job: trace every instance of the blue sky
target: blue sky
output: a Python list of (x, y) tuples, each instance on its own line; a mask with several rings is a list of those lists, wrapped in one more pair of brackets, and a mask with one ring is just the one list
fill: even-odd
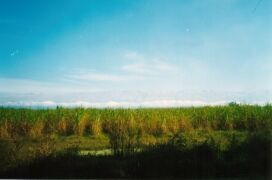
[[(136, 104), (148, 99), (148, 103), (178, 101), (178, 105), (186, 101), (210, 102), (241, 101), (248, 102), (271, 101), (272, 81), (272, 5), (270, 0), (209, 0), (205, 1), (197, 0), (140, 0), (136, 1), (126, 0), (56, 0), (39, 1), (33, 0), (1, 0), (0, 5), (0, 95), (2, 104), (30, 103), (37, 102), (58, 103), (75, 102), (94, 103), (109, 102), (120, 103), (119, 101)], [(181, 96), (176, 94), (188, 94)]]

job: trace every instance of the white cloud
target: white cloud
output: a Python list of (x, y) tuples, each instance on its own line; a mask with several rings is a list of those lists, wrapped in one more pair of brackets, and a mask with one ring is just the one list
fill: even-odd
[(13, 102), (9, 102), (1, 104), (1, 105), (8, 106), (24, 106), (33, 107), (37, 106), (48, 107), (54, 107), (58, 106), (69, 107), (93, 107), (100, 108), (113, 107), (111, 108), (118, 107), (126, 108), (131, 107), (178, 107), (199, 106), (203, 106), (208, 105), (212, 106), (217, 105), (223, 105), (229, 103), (225, 101), (208, 102), (202, 101), (179, 100), (154, 100), (152, 101), (142, 101), (138, 102), (126, 101), (118, 101), (96, 102), (79, 101), (71, 102), (65, 102), (43, 101), (33, 101)]
[[(0, 106), (25, 106), (34, 107), (38, 106), (51, 107), (59, 106), (72, 107), (78, 106), (89, 107), (132, 107), (168, 107), (191, 106), (218, 105), (222, 105), (232, 101), (253, 104), (259, 104), (261, 105), (272, 101), (271, 97), (272, 91), (267, 91), (246, 93), (244, 92), (227, 92), (205, 91), (195, 91), (191, 90), (177, 91), (166, 91), (162, 92), (160, 89), (149, 91), (135, 91), (129, 90), (125, 91), (117, 90), (108, 90), (108, 89), (93, 91), (87, 88), (82, 90), (80, 86), (75, 86), (67, 88), (65, 87), (66, 91), (61, 90), (57, 91), (61, 86), (55, 86), (55, 89), (44, 89), (40, 93), (36, 93), (36, 87), (31, 86), (32, 91), (23, 91), (16, 89), (12, 92), (4, 93), (0, 93)], [(76, 89), (80, 88), (79, 90), (73, 92), (71, 88)]]
[(136, 52), (131, 51), (131, 52), (126, 53), (123, 55), (123, 59), (130, 60), (124, 64), (118, 69), (119, 71), (114, 73), (108, 72), (100, 72), (90, 71), (83, 69), (75, 69), (74, 72), (70, 73), (67, 77), (70, 79), (88, 81), (100, 81), (117, 82), (124, 81), (143, 80), (147, 79), (150, 77), (157, 77), (164, 76), (171, 73), (176, 72), (177, 72), (177, 68), (173, 65), (156, 58), (148, 58)]
[(145, 59), (142, 54), (139, 53), (134, 51), (131, 51), (124, 53), (123, 58), (127, 60), (132, 60), (141, 61)]
[(79, 73), (81, 74), (77, 74), (69, 75), (70, 78), (74, 79), (83, 80), (100, 81), (121, 81), (125, 80), (124, 77), (116, 75), (109, 74), (95, 73)]
[(153, 68), (148, 65), (144, 63), (135, 63), (131, 64), (123, 65), (121, 68), (122, 70), (130, 73), (140, 74), (144, 74), (147, 75), (148, 73), (148, 75), (156, 73)]
[(169, 72), (176, 72), (178, 70), (177, 67), (171, 64), (167, 63), (166, 62), (154, 59), (153, 62), (153, 64), (154, 68), (160, 71)]
[(147, 76), (150, 75), (159, 75), (163, 73), (170, 73), (177, 72), (177, 67), (169, 63), (166, 63), (165, 61), (158, 58), (150, 57), (152, 58), (143, 55), (136, 52), (130, 51), (132, 52), (126, 53), (123, 56), (125, 60), (131, 60), (129, 64), (126, 64), (121, 67), (122, 70), (129, 73), (136, 74), (142, 74)]
[(100, 89), (86, 85), (78, 86), (78, 84), (61, 82), (48, 82), (33, 80), (27, 79), (7, 78), (1, 78), (0, 76), (0, 93), (43, 93), (52, 94), (50, 93), (56, 94), (66, 92), (90, 92), (100, 90)]
[(152, 76), (163, 75), (172, 73), (177, 72), (177, 68), (171, 64), (167, 63), (164, 62), (159, 60), (154, 59), (147, 62), (137, 62), (129, 64), (123, 65), (121, 68), (122, 70), (132, 74), (140, 74), (148, 76), (148, 75)]
[(122, 81), (139, 80), (144, 78), (140, 76), (126, 75), (121, 75), (111, 74), (103, 73), (85, 72), (79, 72), (81, 73), (76, 73), (69, 75), (68, 74), (68, 78), (80, 80), (91, 81), (108, 81), (115, 82)]
[[(54, 107), (58, 106), (67, 107), (82, 107), (89, 108), (87, 107), (102, 108), (129, 108), (150, 107), (189, 107), (193, 106), (197, 107), (202, 106), (215, 106), (226, 105), (232, 101), (227, 101), (223, 100), (219, 101), (209, 101), (187, 100), (176, 100), (166, 99), (164, 100), (140, 101), (116, 101), (98, 102), (80, 101), (70, 102), (66, 102), (44, 101), (31, 101), (11, 102), (1, 103), (0, 105), (3, 106), (9, 106), (30, 107)], [(268, 103), (272, 103), (272, 101), (254, 101), (252, 102), (246, 102), (246, 104), (256, 105), (255, 104), (261, 105), (265, 105)], [(238, 101), (235, 102), (239, 104), (245, 104)]]

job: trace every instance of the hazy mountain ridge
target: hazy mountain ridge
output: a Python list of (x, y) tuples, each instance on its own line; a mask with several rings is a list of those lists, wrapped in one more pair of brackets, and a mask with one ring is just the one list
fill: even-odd
[(186, 106), (217, 105), (226, 104), (234, 101), (239, 103), (252, 104), (263, 104), (272, 102), (272, 92), (267, 90), (268, 91), (234, 92), (220, 92), (212, 91), (183, 90), (179, 91), (171, 91), (166, 92), (158, 91), (154, 92), (136, 91), (100, 91), (89, 93), (71, 93), (55, 94), (33, 93), (0, 93), (0, 104), (3, 106), (66, 106), (103, 107), (135, 107), (139, 106), (144, 107), (155, 107)]

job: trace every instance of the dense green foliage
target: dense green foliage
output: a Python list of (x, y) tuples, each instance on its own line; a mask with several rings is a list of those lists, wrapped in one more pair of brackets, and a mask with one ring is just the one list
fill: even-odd
[[(4, 177), (49, 177), (53, 178), (76, 177), (84, 178), (105, 177), (228, 177), (247, 177), (251, 176), (268, 177), (271, 164), (272, 124), (272, 106), (242, 105), (232, 103), (226, 106), (174, 108), (101, 109), (89, 108), (64, 108), (58, 107), (54, 109), (0, 108), (0, 173)], [(102, 157), (87, 153), (99, 150), (108, 152), (110, 147), (112, 154), (107, 154)], [(44, 168), (50, 170), (45, 174), (41, 173)], [(37, 174), (32, 174), (32, 169), (36, 169)], [(91, 167), (95, 170), (89, 173)]]
[(77, 135), (87, 135), (112, 134), (118, 125), (119, 129), (128, 128), (128, 131), (133, 131), (137, 128), (138, 133), (158, 136), (167, 134), (188, 131), (196, 129), (215, 130), (233, 130), (246, 131), (271, 130), (272, 126), (272, 105), (260, 106), (230, 104), (228, 106), (176, 108), (162, 108), (118, 109), (91, 109), (78, 108), (70, 109), (66, 108), (46, 109), (35, 110), (31, 109), (0, 108), (0, 137), (4, 137), (13, 138), (25, 136), (33, 137), (51, 134), (68, 135), (76, 134)]

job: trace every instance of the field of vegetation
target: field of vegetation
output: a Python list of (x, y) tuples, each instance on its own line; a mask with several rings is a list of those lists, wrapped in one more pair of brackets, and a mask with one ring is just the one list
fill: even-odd
[(10, 108), (4, 107), (0, 108), (0, 178), (91, 178), (108, 177), (167, 178), (223, 177), (250, 177), (267, 178), (271, 177), (272, 115), (272, 105), (259, 106), (255, 105), (239, 105), (234, 102), (226, 106), (174, 108), (165, 108), (107, 109), (83, 108), (65, 108), (59, 107), (51, 109)]

